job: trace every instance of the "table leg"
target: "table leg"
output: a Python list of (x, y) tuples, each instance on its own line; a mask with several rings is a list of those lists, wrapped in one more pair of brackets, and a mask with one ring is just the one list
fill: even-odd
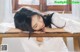
[(63, 37), (63, 39), (67, 47), (67, 37)]
[(80, 52), (79, 40), (79, 37), (75, 37), (73, 38), (74, 44), (74, 50), (78, 52)]
[(2, 43), (2, 37), (0, 37), (0, 46)]

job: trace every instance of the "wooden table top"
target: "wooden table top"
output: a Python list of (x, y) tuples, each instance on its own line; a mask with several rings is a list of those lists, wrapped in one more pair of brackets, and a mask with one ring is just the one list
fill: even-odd
[[(73, 33), (73, 34), (68, 32), (64, 32), (60, 31), (61, 32), (52, 32), (48, 33), (50, 32), (42, 33), (33, 33), (32, 32), (31, 37), (80, 37), (80, 33)], [(21, 30), (15, 29), (11, 29), (5, 33), (0, 33), (0, 37), (29, 37), (29, 33), (27, 32), (22, 32)]]

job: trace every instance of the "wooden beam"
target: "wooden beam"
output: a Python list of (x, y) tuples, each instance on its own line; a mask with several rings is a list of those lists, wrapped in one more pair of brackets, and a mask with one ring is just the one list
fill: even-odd
[(15, 12), (18, 8), (18, 0), (12, 0), (12, 12)]
[[(80, 37), (80, 33), (76, 33), (72, 34), (67, 32), (54, 32), (52, 33), (33, 33), (32, 32), (31, 37)], [(15, 33), (13, 32), (9, 32), (5, 33), (0, 33), (0, 37), (28, 37), (29, 35), (29, 33), (18, 32), (20, 33), (16, 32)]]
[(67, 11), (71, 11), (71, 7), (70, 6), (72, 5), (49, 5), (51, 6), (47, 6), (47, 11), (65, 11), (63, 10)]
[(46, 1), (48, 0), (40, 0), (40, 11), (46, 11), (47, 7), (46, 9)]

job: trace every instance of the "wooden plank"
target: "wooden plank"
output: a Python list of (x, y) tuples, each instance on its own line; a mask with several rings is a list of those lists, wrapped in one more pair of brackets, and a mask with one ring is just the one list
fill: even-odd
[(80, 46), (80, 36), (79, 38), (79, 48)]
[(63, 39), (67, 47), (67, 37), (63, 37)]
[(80, 45), (79, 41), (79, 37), (73, 37), (74, 45), (74, 51), (80, 52), (80, 48), (79, 43)]
[(0, 46), (2, 43), (2, 37), (0, 37)]
[[(80, 37), (80, 33), (70, 34), (72, 33), (64, 32), (54, 32), (52, 33), (33, 33), (32, 32), (31, 37)], [(28, 37), (29, 35), (29, 33), (25, 33), (21, 32), (22, 33), (18, 32), (20, 33), (16, 32), (17, 33), (10, 32), (6, 32), (8, 33), (0, 33), (0, 37)]]
[(40, 8), (39, 6), (41, 12), (42, 11), (46, 11), (47, 7), (46, 9), (46, 1), (48, 0), (40, 0)]

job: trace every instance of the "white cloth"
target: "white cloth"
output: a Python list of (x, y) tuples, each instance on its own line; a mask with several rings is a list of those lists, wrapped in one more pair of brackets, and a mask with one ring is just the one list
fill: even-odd
[(65, 44), (64, 43), (63, 39), (59, 37), (57, 38), (53, 37), (55, 38), (50, 37), (52, 38), (44, 38), (44, 40), (41, 44), (41, 46), (38, 45), (38, 41), (37, 43), (35, 38), (29, 38), (31, 39), (25, 38), (21, 39), (21, 42), (24, 48), (25, 52), (68, 52), (68, 50)]
[(54, 13), (52, 17), (52, 23), (59, 27), (63, 27), (65, 25), (66, 21), (61, 18), (60, 15), (61, 14), (55, 13)]
[[(65, 15), (65, 16), (61, 14), (57, 13), (53, 13), (55, 14), (52, 16), (52, 23), (59, 27), (63, 27), (65, 25), (64, 30), (71, 33), (80, 33), (80, 23), (77, 19), (73, 20), (75, 19), (70, 19), (72, 17), (73, 18), (73, 16), (71, 15), (69, 16)], [(53, 28), (57, 28), (53, 25), (52, 26)], [(75, 16), (75, 18), (76, 18), (76, 17)], [(65, 24), (65, 23), (66, 23), (67, 24)]]
[(0, 23), (0, 33), (5, 33), (6, 32), (11, 28), (15, 28), (14, 23)]

